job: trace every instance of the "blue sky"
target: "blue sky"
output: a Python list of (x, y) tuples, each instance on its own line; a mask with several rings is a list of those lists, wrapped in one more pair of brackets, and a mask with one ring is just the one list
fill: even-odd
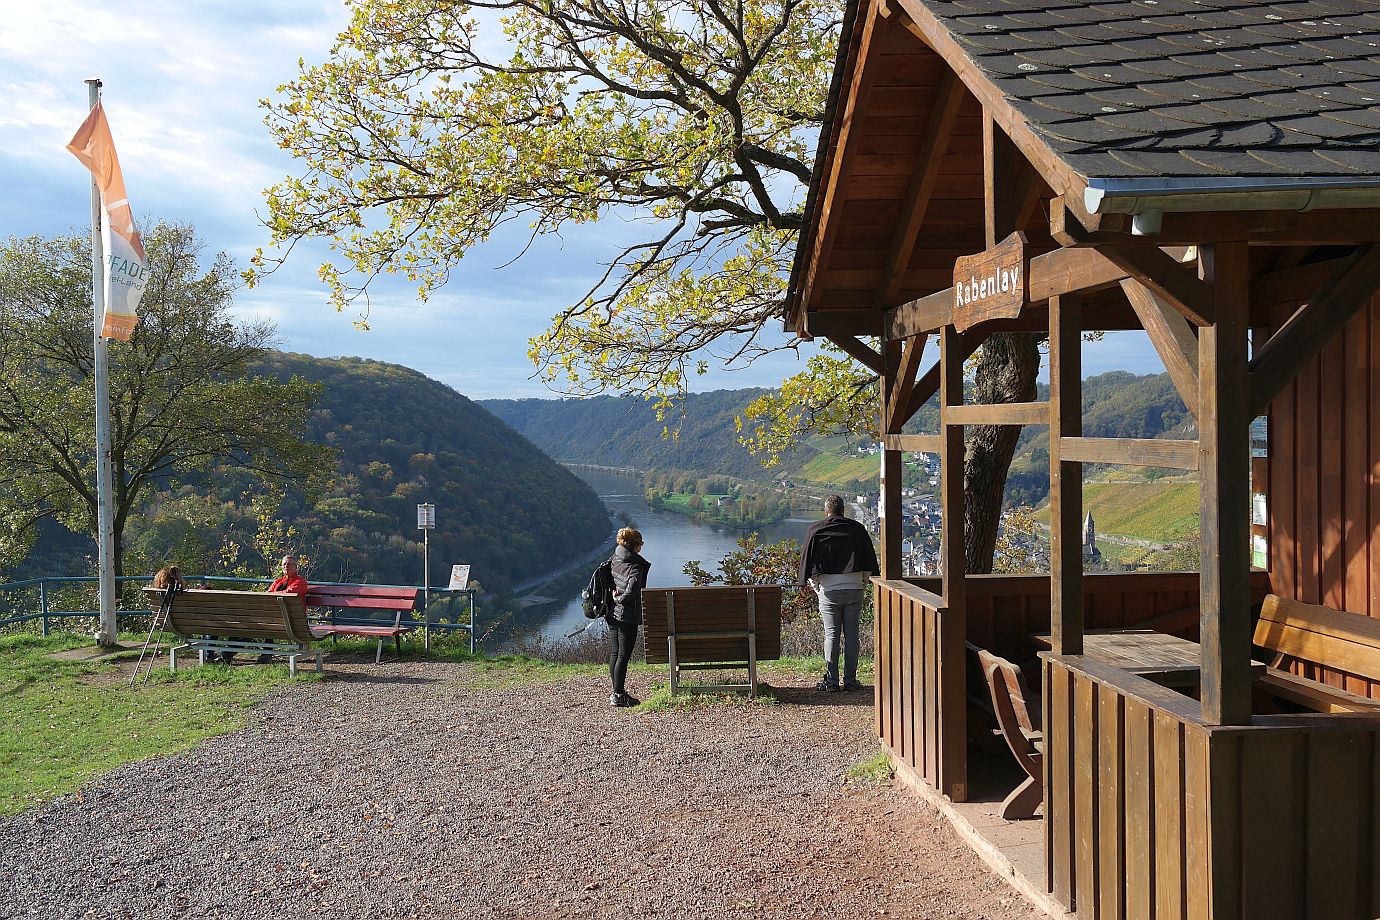
[[(63, 147), (87, 112), (86, 77), (99, 76), (136, 216), (193, 222), (211, 250), (227, 250), (242, 266), (267, 237), (259, 222), (263, 189), (293, 170), (295, 164), (268, 137), (257, 102), (295, 74), (299, 57), (310, 63), (323, 59), (349, 16), (341, 0), (300, 0), (222, 4), (137, 0), (117, 5), (77, 0), (10, 5), (0, 43), (0, 171), (7, 178), (0, 237), (84, 231), (89, 217), (89, 178)], [(554, 312), (583, 293), (629, 227), (615, 218), (561, 239), (543, 238), (514, 266), (499, 270), (526, 242), (514, 229), (469, 253), (445, 290), (421, 305), (402, 286), (384, 287), (373, 299), (368, 333), (354, 328), (354, 315), (334, 312), (314, 274), (325, 248), (298, 250), (287, 267), (236, 299), (243, 315), (267, 316), (277, 324), (282, 347), (319, 356), (360, 355), (414, 367), (474, 398), (554, 395), (532, 377), (526, 341), (543, 330)], [(1085, 349), (1085, 374), (1121, 367), (1143, 373), (1162, 370), (1140, 334), (1125, 334)], [(773, 385), (800, 367), (788, 352), (735, 372), (715, 370), (692, 384), (695, 390)]]

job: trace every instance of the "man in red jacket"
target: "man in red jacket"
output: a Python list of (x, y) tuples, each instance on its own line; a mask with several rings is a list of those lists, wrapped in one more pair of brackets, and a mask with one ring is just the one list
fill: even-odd
[(269, 592), (288, 592), (296, 594), (304, 599), (308, 591), (308, 581), (299, 574), (297, 557), (291, 555), (283, 556), (281, 564), (283, 574), (272, 583), (268, 589)]
[[(304, 600), (308, 591), (308, 582), (299, 572), (297, 556), (285, 555), (281, 562), (282, 575), (269, 586), (268, 592), (288, 592), (296, 594)], [(235, 652), (222, 652), (219, 657), (223, 663), (230, 664), (235, 656)], [(274, 657), (270, 654), (261, 654), (257, 660), (259, 664), (270, 663)], [(208, 660), (214, 660), (214, 654), (208, 654)]]

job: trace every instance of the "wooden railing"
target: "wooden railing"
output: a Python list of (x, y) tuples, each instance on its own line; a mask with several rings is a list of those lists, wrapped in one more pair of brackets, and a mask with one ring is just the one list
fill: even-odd
[(1044, 659), (1048, 878), (1054, 895), (1084, 920), (1203, 920), (1210, 918), (1372, 918), (1380, 910), (1380, 718), (1327, 715), (1256, 716), (1250, 726), (1206, 725), (1196, 700), (1085, 657), (1049, 655)]
[(905, 582), (876, 580), (875, 606), (876, 732), (897, 760), (934, 788), (958, 802), (967, 799), (964, 629), (961, 614), (952, 614), (938, 595)]

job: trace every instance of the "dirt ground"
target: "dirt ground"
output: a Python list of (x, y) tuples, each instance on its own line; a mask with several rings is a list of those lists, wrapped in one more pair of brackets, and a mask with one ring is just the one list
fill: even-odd
[[(805, 676), (774, 676), (781, 703), (642, 712), (609, 708), (606, 681), (592, 675), (512, 686), (469, 665), (437, 662), (356, 663), (328, 660), (329, 680), (286, 688), (258, 706), (251, 726), (187, 752), (121, 767), (67, 798), (0, 822), (0, 917), (387, 917), (636, 918), (877, 917), (1014, 920), (1041, 917), (962, 845), (930, 806), (899, 787), (847, 780), (847, 769), (879, 750), (871, 734), (871, 695), (818, 693)], [(645, 695), (653, 676), (641, 672), (630, 689)]]

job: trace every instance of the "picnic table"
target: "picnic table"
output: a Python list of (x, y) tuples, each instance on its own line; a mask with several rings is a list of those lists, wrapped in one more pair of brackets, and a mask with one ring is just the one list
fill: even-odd
[[(1201, 651), (1198, 643), (1175, 636), (1146, 629), (1104, 629), (1085, 631), (1083, 643), (1085, 655), (1169, 687), (1194, 687), (1201, 682)], [(1046, 649), (1052, 648), (1052, 635), (1031, 634), (1032, 641)], [(1258, 677), (1265, 672), (1265, 663), (1252, 660), (1252, 672)]]

